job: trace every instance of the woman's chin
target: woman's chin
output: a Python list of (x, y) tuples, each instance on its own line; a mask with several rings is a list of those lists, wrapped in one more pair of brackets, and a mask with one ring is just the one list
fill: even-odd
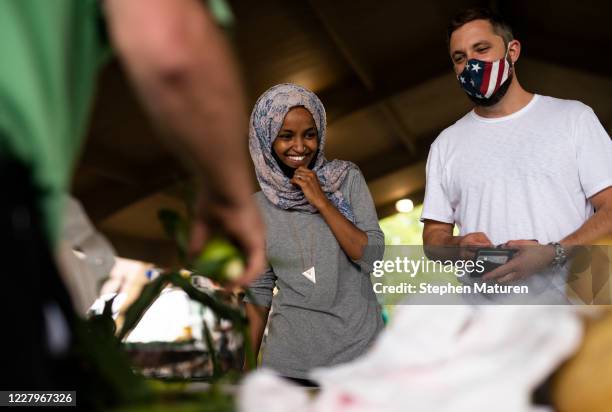
[(285, 165), (293, 169), (296, 169), (300, 167), (307, 167), (309, 160), (305, 159), (301, 161), (296, 161), (289, 159), (285, 158), (284, 161)]

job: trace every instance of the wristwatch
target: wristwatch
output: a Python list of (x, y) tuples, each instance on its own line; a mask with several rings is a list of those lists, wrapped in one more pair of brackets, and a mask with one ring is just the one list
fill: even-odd
[(568, 257), (567, 253), (565, 249), (560, 243), (556, 242), (551, 242), (547, 244), (553, 246), (555, 251), (555, 255), (551, 263), (551, 266), (555, 267), (559, 267), (563, 266), (566, 262)]

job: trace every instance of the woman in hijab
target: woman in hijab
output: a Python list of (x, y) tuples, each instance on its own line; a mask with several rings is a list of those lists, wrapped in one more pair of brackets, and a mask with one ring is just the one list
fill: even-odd
[(328, 161), (324, 155), (326, 136), (326, 120), (324, 106), (313, 92), (293, 84), (279, 84), (266, 91), (256, 102), (250, 121), (249, 148), (261, 190), (255, 196), (267, 224), (267, 257), (269, 265), (264, 274), (251, 284), (249, 297), (245, 298), (254, 349), (258, 353), (266, 323), (268, 332), (263, 355), (263, 366), (271, 368), (283, 376), (305, 385), (313, 385), (309, 373), (315, 367), (330, 366), (355, 359), (367, 350), (382, 327), (381, 311), (373, 291), (369, 276), (374, 261), (382, 258), (384, 251), (384, 237), (379, 225), (372, 199), (362, 174), (354, 164), (340, 160)]

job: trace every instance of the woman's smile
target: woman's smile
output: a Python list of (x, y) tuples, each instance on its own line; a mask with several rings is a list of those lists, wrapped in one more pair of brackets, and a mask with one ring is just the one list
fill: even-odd
[(301, 166), (303, 166), (307, 167), (312, 157), (312, 153), (307, 154), (309, 155), (286, 155), (284, 160), (281, 158), (286, 165), (291, 167), (293, 168), (297, 168)]

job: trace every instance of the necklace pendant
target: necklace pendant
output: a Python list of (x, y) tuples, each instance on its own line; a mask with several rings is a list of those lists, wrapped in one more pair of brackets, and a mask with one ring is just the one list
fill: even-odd
[(315, 271), (315, 267), (313, 266), (302, 273), (305, 277), (313, 283), (316, 283)]

